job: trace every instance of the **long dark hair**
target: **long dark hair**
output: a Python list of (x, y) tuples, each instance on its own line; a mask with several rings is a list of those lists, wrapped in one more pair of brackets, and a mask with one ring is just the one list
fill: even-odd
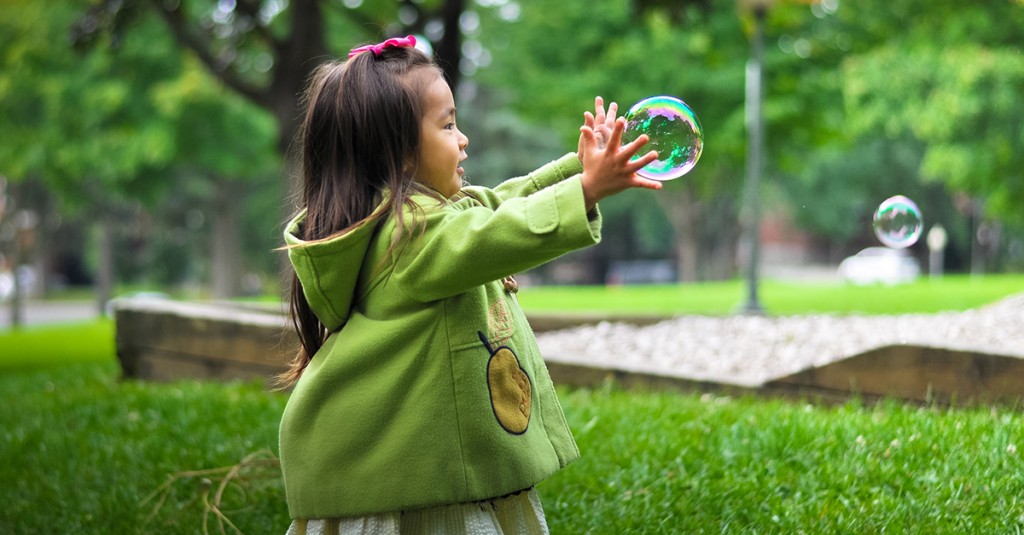
[[(374, 218), (389, 215), (399, 220), (389, 254), (395, 250), (404, 227), (403, 208), (412, 192), (424, 190), (411, 179), (419, 147), (422, 112), (422, 94), (432, 71), (440, 77), (441, 71), (427, 55), (413, 48), (391, 47), (377, 55), (365, 51), (344, 62), (328, 62), (315, 69), (304, 96), (305, 116), (297, 136), (302, 188), (299, 208), (307, 211), (297, 236), (306, 241), (330, 239)], [(301, 345), (288, 370), (277, 377), (279, 385), (284, 388), (294, 384), (326, 339), (328, 332), (310, 308), (297, 277), (293, 271), (290, 292), (290, 316)]]

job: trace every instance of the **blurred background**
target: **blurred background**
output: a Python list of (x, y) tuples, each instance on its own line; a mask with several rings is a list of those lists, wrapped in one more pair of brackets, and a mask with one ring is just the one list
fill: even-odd
[(904, 253), (862, 253), (860, 257), (900, 257), (890, 284), (928, 274), (1021, 272), (1024, 267), (1024, 37), (1024, 2), (933, 0), (402, 0), (3, 0), (0, 21), (0, 298), (16, 323), (26, 302), (58, 299), (86, 301), (100, 314), (114, 296), (147, 293), (190, 299), (281, 298), (281, 234), (283, 223), (295, 209), (289, 151), (300, 114), (299, 96), (314, 66), (363, 43), (411, 33), (429, 44), (455, 90), (460, 127), (470, 138), (467, 180), (490, 187), (575, 149), (579, 127), (596, 94), (626, 107), (648, 95), (675, 95), (695, 110), (705, 130), (705, 150), (695, 169), (660, 192), (631, 191), (602, 203), (605, 236), (601, 244), (523, 274), (526, 284), (553, 285), (664, 283), (769, 278), (871, 283), (838, 268), (845, 259), (879, 244), (872, 231), (871, 214), (888, 196), (907, 195), (922, 209), (925, 236)]

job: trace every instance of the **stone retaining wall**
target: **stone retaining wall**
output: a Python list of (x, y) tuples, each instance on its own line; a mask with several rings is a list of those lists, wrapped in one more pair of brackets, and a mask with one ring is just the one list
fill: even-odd
[(189, 378), (221, 380), (267, 378), (285, 370), (297, 343), (282, 314), (228, 305), (189, 303), (164, 300), (127, 300), (114, 303), (117, 355), (126, 377), (162, 381)]
[[(283, 311), (274, 307), (228, 303), (198, 303), (149, 298), (115, 300), (112, 305), (115, 317), (117, 354), (125, 377), (162, 381), (189, 378), (220, 380), (268, 378), (285, 370), (293, 355), (298, 342)], [(530, 318), (531, 324), (537, 332), (601, 321), (608, 318), (595, 316), (539, 315)], [(642, 324), (653, 323), (656, 319), (649, 317), (624, 317), (614, 319)]]
[[(609, 380), (624, 387), (710, 391), (738, 394), (756, 393), (830, 401), (844, 401), (854, 394), (866, 399), (893, 397), (915, 402), (936, 403), (1018, 402), (1024, 395), (1024, 358), (972, 351), (910, 345), (893, 345), (877, 348), (821, 367), (805, 369), (791, 375), (769, 379), (760, 385), (739, 384), (726, 378), (688, 377), (659, 370), (626, 369), (548, 356), (548, 366), (555, 383), (594, 388)], [(136, 299), (114, 302), (118, 359), (126, 377), (160, 381), (185, 379), (233, 380), (268, 379), (287, 368), (297, 342), (283, 312), (265, 307)], [(531, 323), (538, 332), (607, 319), (588, 316), (530, 316)], [(610, 319), (643, 323), (653, 322), (649, 317)]]

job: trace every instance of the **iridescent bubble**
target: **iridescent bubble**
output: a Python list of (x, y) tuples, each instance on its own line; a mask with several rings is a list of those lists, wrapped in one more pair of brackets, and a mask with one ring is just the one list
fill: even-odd
[(898, 249), (908, 247), (916, 243), (922, 232), (923, 226), (923, 220), (918, 206), (910, 199), (902, 195), (897, 195), (882, 202), (874, 214), (873, 221), (874, 232), (881, 243), (889, 247)]
[(642, 134), (647, 134), (650, 140), (639, 153), (638, 158), (650, 150), (657, 151), (660, 159), (649, 164), (636, 173), (647, 178), (662, 181), (678, 178), (690, 171), (696, 164), (701, 154), (703, 146), (703, 129), (693, 110), (680, 99), (670, 96), (654, 96), (640, 101), (633, 105), (624, 116), (627, 125), (623, 136), (624, 144), (631, 142)]

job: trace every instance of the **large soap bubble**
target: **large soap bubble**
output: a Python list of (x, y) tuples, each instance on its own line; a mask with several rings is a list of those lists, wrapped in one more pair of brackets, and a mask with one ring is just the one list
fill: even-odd
[(650, 179), (664, 181), (678, 178), (689, 172), (696, 164), (701, 154), (703, 146), (703, 129), (693, 110), (680, 99), (664, 95), (643, 99), (632, 106), (625, 115), (626, 127), (623, 137), (624, 144), (634, 140), (642, 134), (646, 134), (650, 140), (641, 151), (641, 155), (649, 150), (658, 151), (659, 158), (636, 173)]

